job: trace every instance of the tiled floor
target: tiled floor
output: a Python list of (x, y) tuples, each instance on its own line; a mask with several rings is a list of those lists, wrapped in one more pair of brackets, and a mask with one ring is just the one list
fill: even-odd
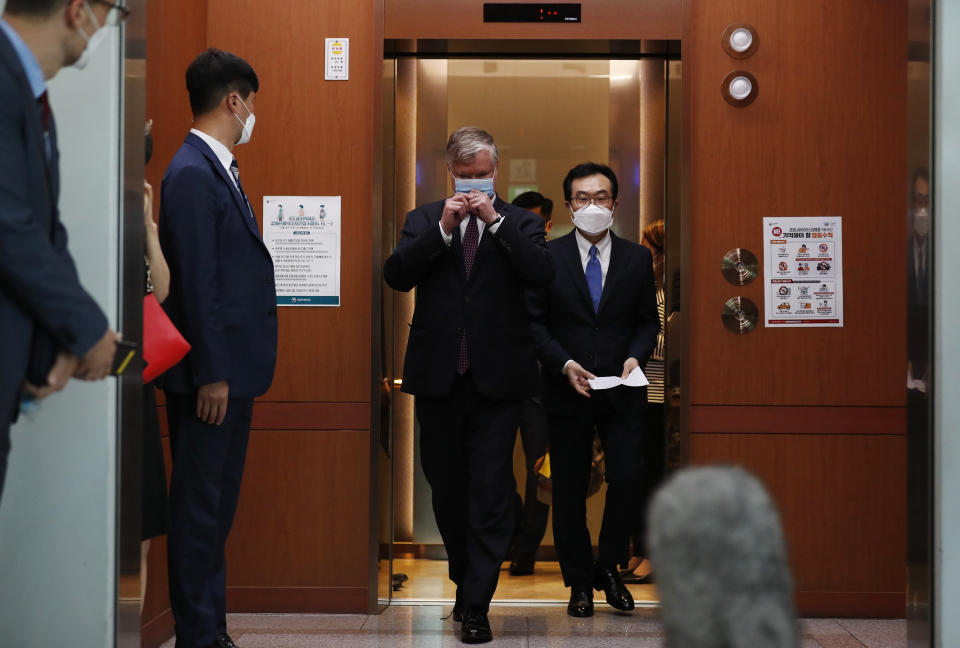
[[(229, 615), (229, 632), (241, 648), (294, 648), (317, 647), (348, 648), (432, 648), (461, 646), (453, 620), (443, 618), (450, 613), (450, 606), (404, 606), (394, 605), (379, 615)], [(491, 609), (490, 618), (495, 638), (490, 647), (544, 648), (659, 648), (663, 646), (662, 631), (655, 608), (641, 609), (629, 615), (621, 615), (599, 605), (595, 616), (588, 619), (574, 619), (566, 615), (564, 607), (496, 607)], [(904, 648), (906, 644), (906, 626), (903, 620), (875, 620), (817, 619), (802, 621), (803, 648)], [(173, 648), (172, 640), (162, 648)]]

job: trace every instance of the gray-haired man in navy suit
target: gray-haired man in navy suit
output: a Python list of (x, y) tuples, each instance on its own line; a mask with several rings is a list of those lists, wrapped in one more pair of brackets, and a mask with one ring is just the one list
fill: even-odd
[(48, 98), (46, 83), (64, 66), (84, 67), (95, 44), (106, 35), (105, 28), (120, 23), (127, 11), (108, 2), (77, 0), (7, 0), (0, 24), (0, 495), (3, 487), (10, 444), (10, 423), (17, 415), (22, 397), (41, 398), (62, 389), (72, 376), (91, 381), (102, 379), (109, 373), (116, 349), (117, 334), (110, 330), (104, 313), (80, 285), (58, 209), (59, 177), (56, 129)]

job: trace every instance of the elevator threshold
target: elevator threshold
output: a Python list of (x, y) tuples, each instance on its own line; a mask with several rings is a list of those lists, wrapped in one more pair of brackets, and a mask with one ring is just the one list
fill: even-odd
[[(568, 603), (567, 599), (495, 599), (490, 603), (491, 607), (565, 607)], [(389, 604), (396, 606), (451, 606), (455, 603), (454, 599), (428, 599), (406, 598), (393, 598)], [(635, 606), (638, 608), (655, 609), (661, 605), (655, 600), (635, 600)], [(595, 603), (603, 604), (602, 598), (596, 598)]]

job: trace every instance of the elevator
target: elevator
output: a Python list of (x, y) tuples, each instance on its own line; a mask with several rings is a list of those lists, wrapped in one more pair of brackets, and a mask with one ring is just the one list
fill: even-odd
[[(383, 111), (381, 255), (387, 259), (395, 246), (407, 211), (452, 194), (443, 153), (449, 134), (461, 126), (477, 126), (492, 133), (501, 151), (495, 191), (508, 203), (524, 192), (537, 192), (554, 202), (549, 240), (572, 232), (571, 214), (564, 203), (562, 180), (570, 168), (586, 160), (608, 164), (619, 177), (620, 191), (613, 232), (637, 243), (645, 226), (663, 218), (666, 232), (664, 285), (666, 310), (665, 425), (655, 432), (665, 438), (665, 452), (655, 460), (666, 466), (679, 466), (681, 456), (680, 413), (680, 300), (682, 163), (681, 158), (681, 70), (679, 41), (386, 41), (383, 83)], [(378, 466), (380, 510), (379, 600), (382, 605), (453, 602), (454, 586), (447, 578), (445, 554), (430, 503), (430, 490), (419, 464), (418, 435), (413, 396), (401, 392), (403, 361), (415, 293), (399, 293), (382, 286), (381, 429)], [(548, 520), (533, 576), (511, 576), (504, 565), (494, 603), (565, 603), (567, 598), (553, 544), (552, 519)], [(588, 523), (595, 544), (600, 526), (605, 485), (588, 499)], [(518, 492), (523, 496), (528, 473), (519, 436), (513, 460)], [(655, 588), (650, 585), (631, 585), (638, 604), (656, 605)]]

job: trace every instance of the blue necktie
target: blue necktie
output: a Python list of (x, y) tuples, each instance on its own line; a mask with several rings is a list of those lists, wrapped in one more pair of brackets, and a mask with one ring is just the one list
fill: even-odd
[(588, 287), (595, 311), (597, 312), (602, 292), (602, 274), (601, 265), (598, 256), (598, 250), (596, 246), (591, 246), (589, 251), (590, 257), (586, 265), (585, 274)]

